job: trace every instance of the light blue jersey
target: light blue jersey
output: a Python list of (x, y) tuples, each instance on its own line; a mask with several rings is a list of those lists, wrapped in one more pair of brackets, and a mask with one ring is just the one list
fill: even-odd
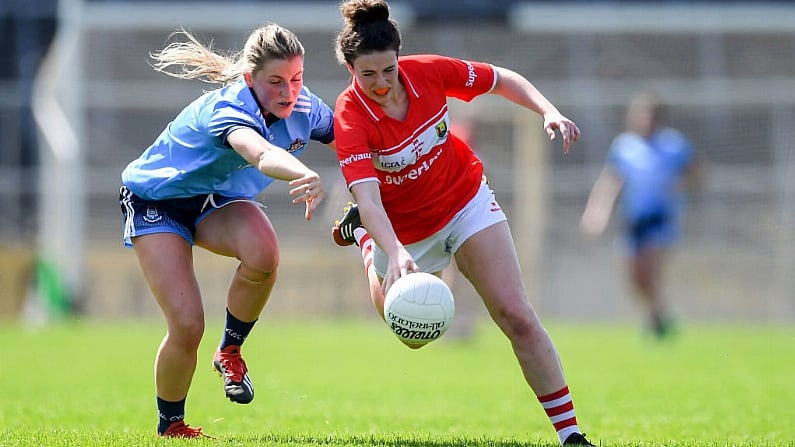
[(159, 200), (190, 197), (206, 194), (218, 194), (229, 197), (253, 197), (275, 180), (259, 172), (257, 167), (250, 164), (227, 144), (227, 137), (233, 130), (243, 127), (253, 128), (271, 143), (297, 156), (302, 153), (309, 139), (325, 143), (333, 141), (333, 111), (304, 85), (290, 116), (267, 125), (255, 97), (242, 79), (235, 83), (206, 93), (183, 109), (142, 155), (127, 166), (122, 173), (122, 183), (135, 195), (148, 200)]
[(682, 133), (670, 128), (664, 128), (654, 133), (650, 138), (646, 139), (633, 133), (625, 132), (617, 136), (612, 143), (608, 157), (608, 163), (617, 173), (623, 181), (621, 204), (624, 217), (628, 222), (635, 222), (650, 216), (665, 215), (675, 219), (683, 205), (684, 197), (681, 182), (685, 171), (693, 159), (693, 151), (690, 143)]

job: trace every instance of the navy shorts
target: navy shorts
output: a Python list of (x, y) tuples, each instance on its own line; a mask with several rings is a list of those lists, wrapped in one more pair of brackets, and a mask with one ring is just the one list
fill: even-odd
[(626, 242), (631, 253), (636, 254), (645, 247), (652, 246), (668, 246), (675, 242), (677, 238), (677, 231), (675, 217), (669, 213), (660, 212), (647, 215), (632, 221), (626, 222)]
[(160, 200), (147, 200), (132, 193), (126, 186), (121, 186), (119, 199), (122, 213), (124, 226), (123, 241), (125, 246), (133, 247), (132, 238), (138, 236), (157, 233), (171, 233), (178, 234), (190, 244), (194, 246), (194, 237), (198, 223), (212, 212), (230, 203), (242, 201), (251, 202), (261, 205), (249, 197), (228, 197), (215, 194), (208, 194), (185, 198), (179, 198)]

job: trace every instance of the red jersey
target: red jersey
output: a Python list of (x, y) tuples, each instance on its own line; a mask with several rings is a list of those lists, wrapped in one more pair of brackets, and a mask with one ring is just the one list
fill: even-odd
[(483, 166), (471, 148), (462, 140), (451, 134), (447, 98), (451, 96), (467, 102), (492, 90), (497, 79), (492, 65), (433, 55), (417, 55), (398, 58), (399, 80), (406, 90), (409, 98), (408, 111), (403, 121), (387, 116), (376, 102), (367, 97), (355, 81), (338, 97), (335, 108), (335, 138), (341, 170), (349, 188), (358, 183), (377, 180), (385, 210), (400, 241), (404, 244), (410, 244), (427, 238), (442, 228), (474, 197), (481, 183)]

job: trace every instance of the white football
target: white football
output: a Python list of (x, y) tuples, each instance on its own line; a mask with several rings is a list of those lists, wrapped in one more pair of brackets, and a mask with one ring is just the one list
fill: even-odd
[(393, 283), (386, 295), (384, 305), (384, 314), (387, 324), (393, 332), (403, 343), (413, 347), (419, 347), (439, 338), (447, 331), (453, 320), (455, 307), (454, 298), (450, 289), (443, 280), (432, 274), (421, 272), (415, 272), (402, 277)]

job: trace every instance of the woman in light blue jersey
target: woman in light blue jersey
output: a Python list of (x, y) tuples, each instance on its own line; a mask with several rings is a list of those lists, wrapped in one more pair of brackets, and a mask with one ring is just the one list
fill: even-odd
[(254, 197), (275, 180), (288, 181), (293, 204), (306, 204), (305, 218), (309, 221), (325, 193), (318, 174), (297, 159), (311, 138), (334, 148), (333, 111), (303, 84), (304, 48), (294, 33), (272, 23), (253, 30), (242, 51), (232, 58), (217, 53), (184, 30), (174, 34), (184, 38), (153, 54), (154, 69), (181, 79), (199, 79), (224, 86), (205, 93), (185, 107), (146, 150), (123, 170), (120, 202), (124, 220), (124, 244), (134, 248), (145, 277), (165, 317), (168, 329), (155, 358), (155, 379), (159, 417), (158, 434), (168, 437), (203, 437), (200, 427), (191, 427), (184, 423), (185, 402), (197, 362), (197, 352), (204, 330), (204, 309), (193, 265), (192, 246), (199, 246), (212, 252), (241, 260), (228, 289), (226, 323), (219, 346), (212, 360), (213, 368), (223, 377), (225, 394), (231, 401), (247, 405), (255, 393), (240, 348), (267, 302), (276, 280), (279, 257), (278, 239), (268, 218)]
[(606, 165), (594, 185), (581, 220), (581, 227), (586, 234), (599, 235), (604, 231), (616, 202), (620, 200), (624, 236), (628, 257), (629, 277), (634, 291), (648, 313), (648, 324), (654, 336), (663, 337), (670, 333), (672, 325), (669, 306), (661, 293), (661, 277), (668, 249), (677, 241), (680, 231), (681, 211), (684, 204), (684, 186), (695, 179), (698, 164), (689, 141), (681, 132), (663, 125), (663, 105), (659, 97), (651, 92), (641, 92), (634, 97), (627, 108), (625, 131), (614, 138), (610, 148)]

